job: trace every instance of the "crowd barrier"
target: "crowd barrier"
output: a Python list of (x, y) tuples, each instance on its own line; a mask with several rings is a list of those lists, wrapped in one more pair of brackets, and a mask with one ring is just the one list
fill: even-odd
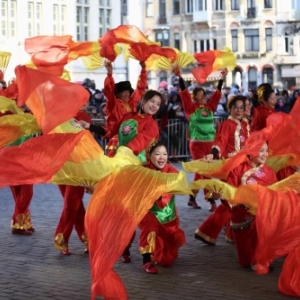
[[(188, 131), (189, 133), (189, 126), (188, 122), (180, 119), (169, 119), (166, 128), (163, 130), (161, 130), (161, 139), (163, 143), (167, 146), (170, 159), (190, 159), (189, 146), (189, 141), (188, 143), (189, 136)], [(227, 119), (224, 117), (220, 117), (214, 116), (214, 125), (216, 129), (220, 123)], [(93, 119), (93, 124), (98, 125), (105, 125), (105, 119)], [(106, 142), (108, 141), (102, 140), (95, 135), (96, 139), (103, 149), (105, 151)]]

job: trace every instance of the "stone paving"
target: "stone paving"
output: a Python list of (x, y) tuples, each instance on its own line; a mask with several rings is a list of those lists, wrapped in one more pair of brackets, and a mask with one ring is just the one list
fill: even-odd
[[(142, 261), (137, 249), (137, 238), (132, 246), (132, 264), (123, 264), (120, 260), (116, 264), (115, 269), (124, 281), (129, 294), (129, 299), (135, 300), (178, 299), (190, 300), (194, 299), (213, 300), (220, 298), (224, 300), (274, 300), (295, 299), (280, 294), (277, 289), (277, 282), (282, 265), (283, 259), (276, 261), (274, 272), (267, 275), (257, 276), (250, 270), (241, 268), (237, 263), (234, 245), (226, 243), (222, 232), (215, 247), (207, 246), (192, 237), (197, 226), (209, 215), (208, 204), (203, 199), (203, 195), (199, 193), (198, 202), (202, 207), (201, 211), (187, 207), (187, 196), (177, 196), (177, 203), (181, 220), (181, 227), (186, 231), (187, 243), (180, 251), (179, 257), (172, 268), (160, 268), (160, 273), (156, 275), (150, 275), (145, 273), (142, 268)], [(53, 246), (53, 237), (62, 207), (62, 200), (57, 187), (51, 184), (44, 184), (34, 186), (34, 196), (31, 206), (32, 218), (36, 231), (32, 236), (24, 236), (12, 235), (10, 229), (10, 220), (13, 210), (13, 201), (9, 187), (0, 190), (0, 196), (2, 207), (0, 211), (0, 230), (1, 244), (0, 259), (1, 263), (0, 272), (0, 300), (42, 300), (46, 299), (63, 300), (83, 300), (90, 299), (90, 275), (88, 255), (84, 253), (84, 246), (73, 232), (70, 242), (71, 256), (62, 256)], [(85, 203), (88, 203), (89, 195), (85, 195)], [(191, 181), (193, 176), (189, 173), (188, 177)], [(180, 169), (180, 163), (175, 165)]]

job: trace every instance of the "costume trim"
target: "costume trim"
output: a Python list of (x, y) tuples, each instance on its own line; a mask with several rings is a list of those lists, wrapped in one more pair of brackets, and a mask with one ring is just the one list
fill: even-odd
[(15, 220), (12, 220), (11, 224), (11, 228), (14, 229), (26, 230), (32, 228), (31, 217), (30, 213), (26, 213), (28, 214), (20, 214), (16, 216), (15, 217), (16, 222), (13, 221)]
[(198, 229), (195, 231), (196, 236), (197, 235), (206, 241), (212, 244), (215, 244), (216, 240), (208, 236), (202, 232)]
[(140, 254), (154, 253), (155, 249), (156, 233), (153, 231), (147, 235), (147, 241), (148, 245), (144, 247), (139, 247), (139, 250)]
[(60, 233), (55, 236), (54, 245), (57, 250), (68, 250), (68, 243), (67, 245), (64, 241), (64, 238), (63, 233)]

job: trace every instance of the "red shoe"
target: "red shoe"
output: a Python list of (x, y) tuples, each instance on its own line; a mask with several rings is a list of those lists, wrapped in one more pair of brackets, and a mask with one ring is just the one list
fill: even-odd
[(160, 271), (159, 270), (152, 262), (148, 262), (144, 264), (143, 267), (145, 271), (146, 272), (150, 274), (156, 274)]
[(84, 253), (88, 254), (89, 253), (89, 249), (87, 248), (85, 248), (84, 251)]
[(215, 203), (211, 205), (209, 209), (210, 212), (214, 212), (216, 210), (217, 206)]
[(196, 202), (197, 201), (189, 200), (188, 202), (188, 206), (190, 206), (194, 208), (195, 209), (201, 209), (201, 205), (200, 207)]
[(31, 233), (35, 232), (35, 228), (33, 227), (31, 227), (26, 230), (33, 232)]
[(71, 255), (71, 251), (70, 253), (69, 249), (65, 249), (67, 250), (61, 250), (61, 253), (64, 255)]
[(28, 230), (16, 229), (12, 229), (12, 234), (27, 235), (32, 235), (32, 232)]
[(123, 263), (130, 263), (131, 261), (131, 256), (126, 254), (122, 254), (121, 259)]

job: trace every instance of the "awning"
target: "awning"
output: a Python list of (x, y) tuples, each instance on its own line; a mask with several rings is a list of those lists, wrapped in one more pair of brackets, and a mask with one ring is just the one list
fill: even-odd
[[(219, 81), (217, 80), (221, 79), (221, 71), (214, 71), (216, 72), (212, 72), (208, 77), (206, 81), (210, 81), (208, 82), (215, 81)], [(195, 81), (195, 78), (194, 78), (192, 73), (185, 73), (181, 74), (182, 78), (186, 81)]]

